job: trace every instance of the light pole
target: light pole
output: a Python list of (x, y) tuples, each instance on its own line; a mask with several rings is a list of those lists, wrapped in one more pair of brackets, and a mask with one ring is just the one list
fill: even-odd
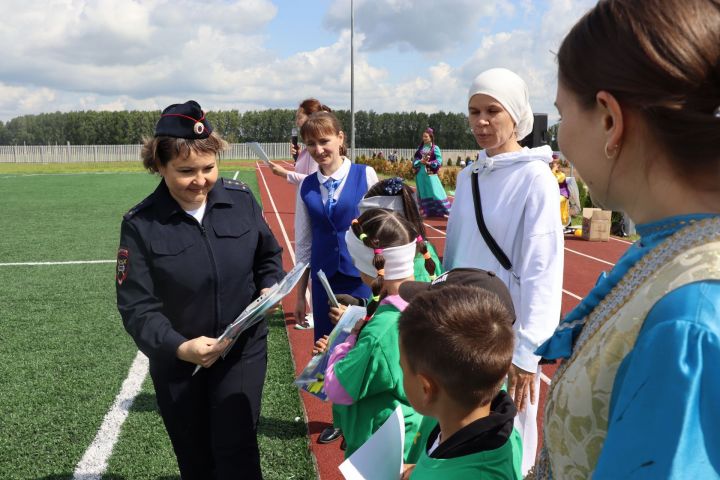
[(355, 164), (355, 121), (354, 98), (354, 1), (351, 0), (351, 40), (350, 44), (351, 48), (351, 67), (350, 78), (351, 86), (350, 84), (351, 92), (351, 125), (350, 129), (351, 145), (351, 162)]

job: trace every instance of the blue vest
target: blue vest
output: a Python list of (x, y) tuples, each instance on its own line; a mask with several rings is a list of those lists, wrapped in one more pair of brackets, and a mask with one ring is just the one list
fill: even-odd
[(354, 267), (346, 245), (344, 237), (352, 222), (359, 214), (358, 204), (368, 189), (365, 165), (352, 164), (339, 197), (330, 217), (327, 216), (322, 200), (319, 181), (316, 173), (306, 177), (301, 186), (301, 197), (307, 208), (311, 223), (312, 236), (311, 259), (311, 270), (314, 276), (320, 268), (329, 278), (337, 272), (350, 276), (359, 277), (361, 273)]

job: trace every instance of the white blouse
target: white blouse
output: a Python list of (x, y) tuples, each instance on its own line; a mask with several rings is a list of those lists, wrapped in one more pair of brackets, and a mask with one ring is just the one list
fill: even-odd
[[(310, 218), (307, 207), (301, 197), (301, 188), (298, 188), (296, 195), (295, 222), (294, 226), (295, 230), (295, 240), (296, 262), (300, 262), (309, 263), (311, 255), (312, 233)], [(323, 205), (327, 203), (328, 191), (322, 184), (330, 178), (341, 181), (338, 187), (335, 191), (335, 198), (339, 199), (344, 187), (346, 177), (350, 170), (351, 164), (350, 159), (345, 158), (340, 168), (329, 177), (322, 174), (320, 170), (316, 172), (320, 185), (320, 189)], [(368, 189), (378, 182), (377, 174), (373, 168), (368, 166), (366, 169), (366, 177)]]
[(289, 171), (286, 178), (288, 183), (299, 186), (308, 175), (315, 173), (318, 169), (318, 164), (311, 156), (306, 148), (303, 148), (299, 154), (296, 162), (294, 171)]
[(471, 182), (471, 174), (474, 164), (463, 169), (458, 176), (456, 194), (448, 221), (444, 261), (445, 268), (470, 267), (493, 271), (506, 283), (512, 296), (517, 319), (514, 325), (516, 336), (513, 364), (526, 371), (536, 372), (539, 359), (534, 353), (535, 349), (552, 335), (559, 322), (562, 297), (564, 241), (559, 207), (557, 182), (547, 165), (552, 153), (549, 146), (494, 156), (495, 166), (487, 173), (480, 173), (478, 179), (485, 222), (490, 233), (513, 264), (513, 270), (519, 277), (519, 281), (502, 267), (487, 246), (476, 224)]

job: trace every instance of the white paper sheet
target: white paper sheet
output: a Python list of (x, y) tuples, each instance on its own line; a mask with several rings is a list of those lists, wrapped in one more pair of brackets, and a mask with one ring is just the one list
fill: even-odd
[[(241, 333), (245, 330), (261, 320), (265, 313), (284, 298), (289, 293), (290, 293), (303, 274), (308, 265), (304, 263), (300, 262), (288, 273), (279, 284), (277, 283), (270, 287), (268, 291), (260, 296), (247, 306), (243, 312), (229, 325), (218, 339), (219, 341), (229, 338), (231, 341), (222, 353), (223, 359), (230, 350)], [(202, 368), (199, 364), (193, 372), (193, 376)]]
[(339, 307), (339, 303), (336, 298), (327, 278), (325, 273), (320, 269), (317, 273), (318, 279), (320, 280), (321, 284), (325, 290), (327, 295), (330, 302), (333, 307)]
[(398, 406), (394, 412), (378, 430), (357, 450), (338, 467), (346, 480), (398, 480), (402, 474), (405, 430), (404, 418), (401, 406)]
[(256, 142), (250, 142), (249, 145), (258, 157), (262, 160), (269, 166), (270, 164), (270, 160), (266, 153), (260, 145)]

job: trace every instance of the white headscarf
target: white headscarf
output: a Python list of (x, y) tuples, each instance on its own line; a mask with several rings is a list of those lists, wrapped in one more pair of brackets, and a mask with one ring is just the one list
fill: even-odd
[(475, 94), (485, 94), (497, 100), (510, 115), (516, 125), (517, 139), (521, 140), (531, 133), (533, 128), (533, 113), (529, 101), (529, 95), (526, 83), (516, 73), (504, 68), (495, 68), (484, 71), (473, 80), (468, 93), (468, 103)]

